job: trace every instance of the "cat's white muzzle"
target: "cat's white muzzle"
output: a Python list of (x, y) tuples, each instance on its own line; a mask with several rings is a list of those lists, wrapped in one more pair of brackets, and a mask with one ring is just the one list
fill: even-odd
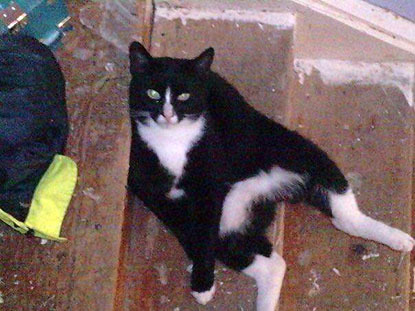
[(179, 120), (178, 121), (178, 116), (175, 114), (165, 114), (167, 115), (162, 114), (161, 115), (157, 117), (157, 123), (160, 124), (164, 125), (177, 124)]

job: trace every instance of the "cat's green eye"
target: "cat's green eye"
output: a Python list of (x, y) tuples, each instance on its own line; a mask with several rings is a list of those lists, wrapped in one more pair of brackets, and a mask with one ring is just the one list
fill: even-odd
[(189, 99), (190, 95), (189, 93), (183, 93), (181, 94), (176, 98), (181, 101), (185, 101)]
[(147, 91), (147, 95), (152, 99), (157, 100), (161, 99), (161, 95), (155, 90), (151, 89), (148, 89)]

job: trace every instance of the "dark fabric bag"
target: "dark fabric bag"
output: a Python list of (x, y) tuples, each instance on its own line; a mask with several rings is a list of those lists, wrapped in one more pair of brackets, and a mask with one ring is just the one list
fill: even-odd
[(35, 39), (26, 36), (2, 35), (0, 39), (0, 208), (20, 221), (24, 221), (28, 213), (34, 191), (41, 178), (51, 163), (55, 154), (62, 153), (65, 145), (68, 131), (68, 125), (65, 95), (65, 80), (60, 68), (52, 52), (44, 45)]

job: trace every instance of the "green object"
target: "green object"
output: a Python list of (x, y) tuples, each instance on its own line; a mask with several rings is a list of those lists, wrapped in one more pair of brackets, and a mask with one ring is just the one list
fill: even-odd
[(34, 235), (41, 238), (58, 241), (65, 241), (66, 239), (59, 236), (63, 220), (75, 188), (77, 177), (77, 167), (75, 162), (68, 157), (60, 155), (55, 155), (53, 161), (41, 179), (35, 190), (27, 218), (24, 222), (19, 221), (9, 214), (0, 209), (0, 219), (18, 231), (24, 234), (33, 229)]
[(31, 36), (53, 49), (56, 47), (67, 27), (66, 23), (70, 18), (64, 0), (0, 0), (0, 35), (7, 32), (20, 33)]

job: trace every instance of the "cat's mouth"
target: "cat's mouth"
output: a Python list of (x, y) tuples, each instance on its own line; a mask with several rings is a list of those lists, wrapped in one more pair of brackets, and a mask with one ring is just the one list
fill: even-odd
[(153, 122), (162, 127), (167, 127), (176, 125), (184, 121), (189, 121), (193, 122), (199, 119), (200, 115), (199, 113), (191, 114), (184, 114), (181, 118), (175, 113), (171, 115), (160, 114), (158, 115), (153, 115), (147, 111), (130, 111), (131, 118), (140, 123), (147, 124)]
[(161, 114), (157, 117), (156, 121), (158, 124), (163, 125), (173, 125), (179, 123), (179, 119), (177, 115), (178, 114), (171, 114), (167, 115), (163, 114)]
[(158, 125), (163, 126), (169, 126), (178, 124), (182, 122), (182, 121), (189, 122), (193, 122), (197, 120), (198, 120), (201, 115), (201, 114), (197, 113), (193, 114), (184, 114), (180, 118), (178, 114), (174, 113), (169, 115), (167, 114), (162, 113), (155, 120)]

